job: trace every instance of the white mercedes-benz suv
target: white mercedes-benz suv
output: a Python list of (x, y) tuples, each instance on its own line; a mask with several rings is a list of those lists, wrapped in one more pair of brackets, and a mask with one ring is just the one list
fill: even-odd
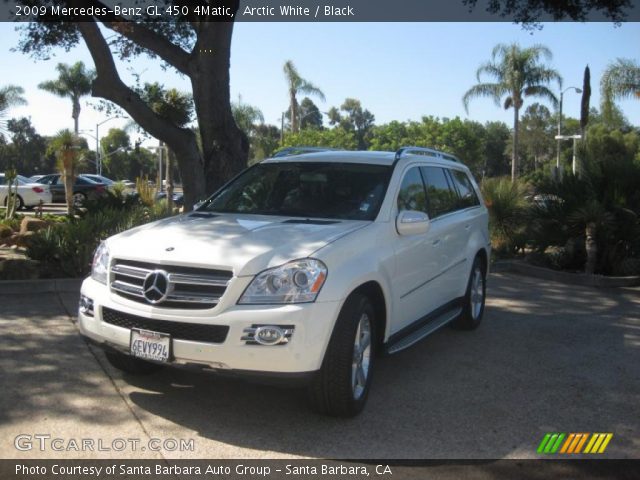
[(477, 327), (483, 315), (490, 251), (487, 210), (470, 171), (453, 156), (430, 149), (406, 147), (396, 152), (316, 151), (268, 159), (244, 171), (191, 212), (148, 224), (106, 239), (96, 250), (91, 275), (82, 285), (78, 324), (82, 334), (105, 349), (108, 360), (116, 367), (130, 373), (147, 373), (164, 364), (195, 364), (218, 371), (262, 378), (304, 381), (315, 409), (338, 417), (356, 415), (366, 403), (376, 356), (401, 351), (448, 323), (465, 330)]

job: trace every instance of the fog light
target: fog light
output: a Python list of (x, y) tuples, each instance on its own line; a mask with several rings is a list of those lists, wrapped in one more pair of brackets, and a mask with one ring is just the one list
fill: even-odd
[(93, 300), (88, 297), (81, 295), (79, 303), (79, 311), (84, 315), (92, 317), (94, 316), (94, 304)]
[(241, 339), (250, 345), (262, 345), (266, 346), (283, 345), (289, 343), (294, 331), (295, 326), (255, 325), (252, 326), (243, 330), (243, 335)]

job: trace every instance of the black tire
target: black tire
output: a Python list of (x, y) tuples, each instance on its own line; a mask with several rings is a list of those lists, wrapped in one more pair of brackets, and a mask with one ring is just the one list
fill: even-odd
[[(364, 295), (355, 293), (348, 298), (339, 315), (326, 351), (321, 369), (315, 377), (308, 389), (311, 405), (319, 413), (340, 417), (353, 417), (362, 411), (367, 400), (370, 387), (374, 364), (376, 344), (375, 317), (375, 311), (369, 298)], [(366, 335), (365, 323), (369, 324), (369, 335), (368, 348), (363, 348), (365, 355), (360, 354), (360, 362), (364, 378), (364, 383), (361, 376), (354, 377), (355, 353), (356, 336), (360, 330), (359, 341)], [(365, 360), (368, 367), (364, 367)]]
[[(16, 195), (16, 204), (15, 211), (22, 210), (20, 209), (24, 208), (24, 203), (20, 195)], [(9, 199), (8, 195), (5, 199), (5, 206), (9, 205), (8, 204)]]
[(105, 355), (110, 364), (114, 367), (129, 374), (140, 375), (144, 375), (153, 373), (164, 367), (162, 365), (146, 361), (127, 355), (117, 352), (106, 351)]
[(87, 196), (85, 193), (81, 192), (74, 192), (73, 195), (73, 204), (75, 208), (80, 208), (85, 202), (86, 204)]
[[(485, 263), (480, 256), (476, 256), (470, 273), (466, 291), (463, 301), (463, 309), (461, 314), (452, 324), (453, 327), (460, 330), (472, 330), (478, 327), (481, 323), (485, 308), (486, 290), (486, 268)], [(475, 281), (480, 281), (481, 285), (474, 285)], [(476, 296), (481, 291), (481, 300)], [(477, 306), (479, 302), (479, 309)]]

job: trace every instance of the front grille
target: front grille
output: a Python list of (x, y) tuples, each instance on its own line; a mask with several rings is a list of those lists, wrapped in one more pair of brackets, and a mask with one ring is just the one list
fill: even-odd
[(106, 307), (102, 307), (102, 320), (107, 323), (120, 327), (129, 329), (136, 328), (169, 334), (173, 338), (181, 340), (187, 340), (210, 343), (223, 343), (228, 335), (229, 326), (187, 323), (161, 320), (151, 319), (138, 316), (117, 311)]
[[(158, 265), (150, 263), (116, 259), (111, 268), (111, 291), (121, 296), (140, 303), (149, 304), (162, 308), (206, 309), (215, 307), (226, 290), (229, 281), (232, 277), (232, 272), (228, 271), (169, 265)], [(158, 269), (166, 274), (166, 297), (155, 304), (145, 296), (144, 282), (148, 275)]]

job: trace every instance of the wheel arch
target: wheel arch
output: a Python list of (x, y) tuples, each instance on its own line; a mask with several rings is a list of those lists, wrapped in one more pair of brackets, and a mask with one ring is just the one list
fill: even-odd
[(367, 296), (372, 303), (376, 314), (375, 319), (375, 329), (377, 333), (376, 343), (379, 351), (385, 340), (388, 326), (387, 317), (388, 304), (382, 287), (376, 280), (369, 280), (356, 288), (346, 297), (348, 298), (355, 293)]

